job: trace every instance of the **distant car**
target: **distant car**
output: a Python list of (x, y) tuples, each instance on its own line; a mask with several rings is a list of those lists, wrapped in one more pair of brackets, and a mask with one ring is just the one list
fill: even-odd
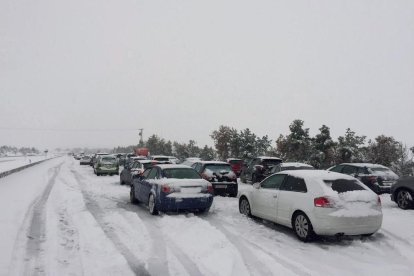
[(90, 165), (91, 161), (92, 158), (90, 156), (86, 156), (86, 155), (82, 157), (80, 161), (80, 165)]
[(250, 160), (248, 163), (243, 165), (240, 176), (240, 180), (245, 183), (249, 182), (254, 183), (259, 182), (269, 175), (272, 167), (281, 163), (282, 163), (282, 159), (277, 157), (260, 156)]
[(135, 161), (138, 160), (148, 160), (147, 157), (143, 156), (136, 156), (134, 155), (129, 157), (125, 160), (124, 165), (124, 166), (128, 166), (129, 165)]
[(310, 241), (317, 235), (330, 235), (334, 236), (351, 235), (372, 235), (380, 229), (383, 217), (380, 198), (360, 181), (350, 176), (322, 170), (297, 170), (277, 173), (268, 177), (261, 182), (254, 184), (253, 188), (242, 191), (239, 200), (239, 212), (245, 215), (259, 217), (292, 228), (301, 241)]
[(414, 208), (414, 179), (413, 175), (408, 177), (403, 177), (397, 180), (395, 184), (391, 186), (390, 195), (391, 193), (391, 200), (397, 203), (399, 208), (403, 209), (407, 209)]
[(170, 160), (171, 159), (167, 156), (161, 155), (153, 155), (155, 156), (151, 156), (147, 159), (159, 161), (169, 162)]
[(101, 156), (106, 155), (110, 155), (107, 153), (95, 153), (92, 157), (90, 166), (91, 165), (93, 167), (95, 166), (97, 159)]
[(184, 165), (189, 166), (191, 167), (195, 162), (202, 161), (202, 159), (197, 157), (189, 157), (187, 158), (180, 164)]
[(107, 155), (102, 155), (97, 158), (97, 159), (94, 166), (94, 171), (97, 176), (105, 174), (110, 175), (120, 174), (119, 173), (119, 164), (117, 159), (115, 156)]
[(126, 184), (131, 185), (133, 178), (142, 175), (142, 174), (145, 170), (146, 169), (158, 163), (154, 160), (135, 160), (124, 166), (124, 167), (120, 174), (120, 183), (121, 185)]
[(281, 163), (272, 167), (269, 174), (273, 174), (279, 172), (289, 170), (312, 170), (315, 168), (312, 166), (304, 163), (292, 162), (285, 162)]
[(192, 168), (182, 165), (157, 165), (150, 168), (146, 169), (141, 177), (133, 179), (130, 192), (130, 199), (132, 203), (142, 202), (149, 207), (149, 212), (154, 215), (158, 214), (159, 210), (163, 212), (188, 210), (202, 212), (208, 212), (213, 202), (213, 186), (209, 182), (205, 180)]
[(217, 161), (200, 161), (193, 164), (192, 167), (206, 180), (210, 182), (213, 186), (215, 195), (227, 195), (232, 197), (236, 197), (238, 192), (237, 176), (232, 170), (231, 165), (225, 162)]
[(398, 179), (398, 175), (397, 175), (387, 167), (378, 164), (364, 163), (342, 163), (344, 164), (337, 165), (328, 169), (330, 171), (341, 173), (353, 176), (360, 180), (372, 190), (378, 194), (385, 193), (390, 193), (391, 187)]
[(240, 175), (243, 164), (243, 160), (242, 159), (230, 158), (225, 161), (229, 164), (230, 164), (231, 167), (233, 172), (238, 176)]
[(180, 162), (180, 161), (177, 157), (173, 156), (168, 156), (169, 160), (170, 163), (173, 164), (179, 164)]

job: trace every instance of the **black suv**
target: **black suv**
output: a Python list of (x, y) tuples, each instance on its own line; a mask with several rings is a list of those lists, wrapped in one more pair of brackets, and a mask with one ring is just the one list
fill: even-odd
[(272, 167), (281, 163), (282, 163), (282, 159), (277, 157), (260, 156), (252, 159), (249, 161), (244, 163), (243, 167), (240, 174), (240, 178), (241, 182), (245, 183), (249, 181), (249, 182), (254, 183), (261, 181), (269, 175)]
[(384, 166), (378, 164), (364, 163), (343, 163), (330, 168), (328, 170), (353, 176), (358, 179), (362, 182), (372, 190), (378, 194), (385, 193), (390, 193), (391, 186), (398, 180), (398, 176), (392, 171), (388, 168)]

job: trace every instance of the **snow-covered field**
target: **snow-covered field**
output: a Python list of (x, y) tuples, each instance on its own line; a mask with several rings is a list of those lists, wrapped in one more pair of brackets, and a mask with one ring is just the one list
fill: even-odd
[(0, 157), (0, 173), (7, 171), (27, 165), (31, 163), (37, 162), (45, 159), (46, 157), (43, 155), (39, 156), (27, 156), (7, 157)]
[[(95, 176), (90, 166), (80, 166), (79, 162), (69, 157), (61, 157), (46, 162), (0, 180), (0, 246), (0, 275), (236, 275), (414, 275), (414, 211), (404, 211), (397, 208), (387, 195), (382, 195), (384, 217), (383, 228), (370, 238), (348, 237), (342, 239), (326, 238), (310, 243), (301, 243), (291, 230), (265, 221), (243, 217), (238, 213), (238, 199), (216, 197), (210, 212), (204, 215), (174, 214), (151, 216), (145, 207), (129, 204), (129, 187), (119, 185), (119, 176)], [(246, 184), (241, 189), (250, 188)]]

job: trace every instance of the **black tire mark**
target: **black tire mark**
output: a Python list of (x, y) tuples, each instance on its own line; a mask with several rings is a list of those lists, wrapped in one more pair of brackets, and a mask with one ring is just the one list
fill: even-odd
[(43, 250), (42, 245), (46, 238), (46, 220), (45, 207), (51, 191), (55, 183), (56, 178), (60, 171), (63, 162), (57, 166), (48, 170), (54, 170), (52, 177), (49, 180), (47, 185), (40, 197), (38, 198), (32, 206), (30, 224), (27, 232), (26, 253), (25, 261), (26, 261), (24, 270), (26, 274), (42, 275), (45, 273), (44, 266), (41, 254)]
[(117, 234), (110, 229), (104, 221), (103, 218), (105, 213), (99, 206), (97, 202), (85, 191), (84, 187), (85, 185), (82, 179), (82, 176), (77, 173), (76, 171), (72, 170), (72, 174), (73, 173), (81, 188), (81, 192), (84, 199), (86, 208), (90, 212), (97, 222), (102, 229), (104, 233), (123, 257), (124, 257), (128, 265), (135, 275), (142, 276), (150, 275), (149, 271), (145, 268), (145, 264), (136, 257), (130, 250), (120, 239)]

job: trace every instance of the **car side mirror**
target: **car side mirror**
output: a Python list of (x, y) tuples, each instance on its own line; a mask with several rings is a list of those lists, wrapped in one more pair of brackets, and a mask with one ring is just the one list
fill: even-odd
[(254, 183), (253, 186), (255, 189), (260, 189), (260, 183)]

